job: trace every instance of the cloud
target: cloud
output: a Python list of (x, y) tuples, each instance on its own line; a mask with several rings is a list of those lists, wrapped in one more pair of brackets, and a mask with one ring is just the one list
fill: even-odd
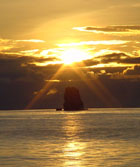
[(44, 57), (30, 56), (31, 55), (27, 56), (20, 54), (21, 55), (12, 54), (7, 54), (1, 53), (0, 56), (0, 61), (4, 63), (5, 61), (5, 63), (10, 62), (18, 62), (19, 64), (22, 63), (20, 64), (24, 63), (29, 64), (34, 63), (38, 63), (36, 62), (41, 63), (45, 63), (46, 61), (50, 62), (48, 61), (54, 61), (58, 58), (54, 57)]
[[(67, 33), (66, 28), (71, 29), (71, 25), (72, 26), (82, 25), (88, 23), (89, 24), (93, 23), (94, 18), (94, 23), (105, 24), (113, 24), (119, 23), (117, 24), (126, 23), (130, 22), (138, 24), (139, 20), (138, 15), (139, 17), (139, 11), (135, 13), (136, 9), (132, 10), (131, 9), (131, 17), (127, 17), (130, 13), (128, 9), (126, 11), (126, 6), (130, 5), (130, 9), (135, 4), (137, 0), (122, 1), (118, 0), (114, 0), (110, 1), (106, 0), (102, 0), (102, 4), (99, 0), (87, 0), (89, 1), (81, 0), (76, 0), (78, 1), (73, 0), (69, 1), (61, 0), (51, 0), (53, 1), (39, 0), (33, 1), (33, 0), (21, 2), (17, 0), (11, 2), (8, 0), (4, 0), (6, 1), (0, 0), (1, 4), (0, 8), (1, 14), (0, 18), (1, 22), (1, 33), (3, 37), (18, 38), (28, 37), (33, 38), (41, 35), (43, 39), (46, 38), (47, 40), (47, 36), (50, 36), (49, 41), (53, 39), (51, 37), (56, 39), (61, 32), (62, 32), (61, 36), (66, 37)], [(118, 8), (120, 5), (122, 8)], [(51, 32), (51, 35), (47, 34)], [(57, 28), (54, 26), (57, 25)], [(72, 33), (70, 30), (70, 34)]]
[(140, 64), (140, 56), (136, 56), (121, 52), (114, 52), (114, 53), (102, 55), (95, 57), (94, 58), (94, 59), (99, 61), (101, 63), (105, 64), (114, 62), (117, 63), (121, 63), (122, 65), (125, 64), (131, 65), (134, 64)]
[(57, 83), (61, 81), (57, 79), (51, 80), (52, 79), (48, 80), (44, 80), (47, 82), (52, 82)]
[(97, 74), (101, 71), (99, 70), (104, 70), (111, 75), (113, 73), (118, 73), (122, 72), (128, 68), (128, 67), (132, 67), (136, 65), (140, 65), (140, 56), (137, 56), (125, 53), (126, 52), (113, 52), (108, 54), (106, 54), (106, 53), (102, 55), (95, 56), (91, 59), (85, 60), (81, 62), (83, 63), (77, 63), (77, 66), (85, 68), (89, 71), (93, 71)]
[(32, 50), (28, 50), (20, 51), (20, 53), (28, 56), (32, 56), (36, 53), (39, 52), (39, 49), (34, 49)]
[(119, 45), (128, 43), (130, 41), (116, 40), (104, 40), (100, 41), (84, 41), (77, 43), (72, 43), (60, 44), (56, 44), (60, 47), (70, 46), (74, 46), (89, 45)]
[(123, 71), (123, 74), (126, 75), (130, 75), (136, 77), (136, 75), (140, 75), (140, 65), (135, 65), (137, 66), (130, 67)]
[[(85, 99), (85, 103), (92, 107), (97, 107), (99, 106), (106, 107), (99, 98), (100, 97), (96, 97), (95, 92), (92, 92), (81, 79), (79, 74), (82, 74), (82, 76), (86, 76), (86, 80), (88, 83), (89, 79), (94, 86), (101, 80), (103, 86), (108, 88), (111, 93), (120, 100), (121, 99), (122, 104), (125, 105), (125, 96), (122, 97), (122, 91), (128, 92), (131, 99), (132, 91), (134, 86), (132, 83), (124, 78), (122, 79), (116, 77), (111, 78), (113, 75), (116, 76), (117, 72), (121, 74), (125, 69), (126, 71), (124, 75), (130, 74), (130, 68), (126, 67), (101, 67), (99, 68), (95, 67), (93, 68), (89, 66), (95, 64), (99, 64), (101, 63), (95, 60), (97, 59), (87, 60), (84, 62), (85, 64), (84, 68), (76, 66), (75, 68), (64, 68), (59, 75), (52, 79), (51, 79), (57, 72), (60, 69), (61, 65), (51, 65), (39, 67), (30, 63), (39, 61), (41, 62), (45, 60), (43, 58), (28, 56), (22, 56), (2, 54), (1, 53), (0, 58), (0, 109), (24, 109), (26, 106), (41, 89), (49, 82), (50, 87), (33, 107), (36, 108), (53, 108), (62, 103), (63, 99), (63, 91), (66, 85), (69, 84), (76, 85), (80, 89), (81, 89)], [(114, 61), (118, 59), (129, 59), (131, 55), (123, 54), (116, 53), (112, 53), (112, 55), (102, 55), (100, 58), (106, 59), (108, 57), (109, 61)], [(135, 77), (136, 73), (139, 74), (140, 67), (135, 67), (131, 72), (131, 76)], [(102, 89), (97, 86), (97, 91), (100, 91), (102, 94)], [(138, 80), (135, 85), (138, 89)], [(138, 101), (135, 97), (133, 102)], [(91, 99), (95, 99), (94, 100), (94, 105), (92, 106), (93, 102)], [(130, 100), (126, 100), (128, 105)], [(137, 89), (135, 89), (135, 93), (137, 93)], [(92, 75), (87, 75), (90, 73)]]
[(53, 95), (57, 93), (57, 89), (53, 88), (55, 89), (48, 90), (50, 91), (47, 93), (47, 97), (49, 95)]
[(44, 43), (45, 41), (44, 40), (34, 39), (29, 39), (27, 40), (15, 40), (15, 42), (25, 42), (38, 43)]
[[(1, 14), (0, 19), (2, 23), (1, 27), (1, 31), (4, 36), (17, 36), (28, 35), (26, 34), (31, 35), (34, 33), (35, 36), (34, 30), (42, 25), (42, 24), (47, 23), (53, 20), (57, 20), (59, 18), (64, 18), (64, 14), (66, 16), (65, 17), (78, 14), (82, 12), (88, 12), (93, 10), (93, 7), (95, 11), (96, 10), (101, 8), (108, 7), (108, 5), (112, 4), (111, 2), (109, 3), (104, 0), (106, 3), (102, 4), (96, 0), (94, 0), (94, 3), (88, 2), (84, 0), (76, 0), (78, 1), (73, 0), (69, 1), (61, 0), (54, 0), (50, 1), (42, 0), (35, 0), (37, 1), (31, 0), (29, 1), (25, 0), (22, 2), (15, 0), (12, 4), (9, 0), (5, 0), (5, 2), (1, 1), (0, 0), (1, 5), (0, 8)], [(6, 22), (8, 21), (7, 20), (13, 20), (11, 21)], [(43, 30), (44, 33), (47, 30)]]
[[(29, 61), (28, 62), (33, 64), (33, 63), (39, 66), (45, 66), (49, 64), (60, 64), (60, 60), (57, 55), (58, 54), (54, 54), (55, 50), (56, 49), (51, 49), (45, 50), (41, 48), (43, 47), (44, 49), (44, 45), (46, 47), (45, 41), (37, 39), (21, 40), (2, 39), (0, 39), (0, 46), (1, 44), (0, 53), (0, 57), (3, 57), (4, 54), (9, 60), (16, 57), (30, 57), (25, 59)], [(41, 47), (40, 45), (41, 43)], [(42, 45), (43, 43), (43, 46)]]
[(0, 54), (0, 78), (6, 78), (12, 81), (13, 80), (21, 80), (26, 82), (32, 80), (36, 80), (37, 78), (38, 82), (40, 80), (45, 81), (45, 79), (50, 79), (50, 77), (54, 75), (60, 67), (60, 65), (50, 65), (42, 67), (35, 65), (37, 63), (42, 63), (42, 64), (50, 61), (54, 61), (56, 59), (52, 57), (50, 58), (39, 57), (18, 55), (11, 55), (13, 56), (6, 54)]
[(89, 71), (92, 71), (96, 74), (100, 73), (102, 70), (105, 70), (106, 73), (109, 74), (107, 73), (111, 74), (118, 73), (122, 73), (125, 69), (126, 71), (127, 67), (92, 67), (94, 68), (90, 68)]
[(34, 51), (38, 49), (39, 52), (39, 47), (45, 45), (45, 41), (37, 39), (20, 40), (8, 39), (0, 39), (0, 46), (1, 44), (0, 52), (4, 52), (2, 53), (8, 52), (10, 54), (12, 53), (17, 54), (21, 52), (25, 52), (29, 50), (34, 52)]
[(138, 25), (139, 26), (133, 25), (110, 25), (112, 26), (100, 27), (93, 26), (81, 27), (74, 27), (73, 29), (81, 31), (84, 31), (97, 33), (112, 34), (121, 34), (119, 33), (123, 34), (127, 33), (131, 34), (129, 33), (136, 34), (140, 34), (140, 26)]
[(84, 60), (83, 62), (86, 67), (95, 65), (100, 64), (100, 61), (98, 61), (94, 59), (87, 59), (89, 60)]
[(21, 42), (24, 43), (29, 43), (27, 42), (32, 43), (45, 43), (45, 41), (44, 40), (36, 39), (30, 39), (18, 40), (10, 39), (6, 39), (0, 38), (0, 44), (16, 44)]
[(140, 57), (129, 57), (125, 59), (122, 59), (121, 61), (122, 63), (131, 64), (140, 64)]
[(102, 55), (104, 56), (100, 56), (99, 55), (98, 60), (99, 58), (101, 63), (106, 63), (104, 64), (114, 62), (121, 63), (121, 61), (125, 59), (126, 60), (129, 56), (124, 53), (110, 53), (112, 54)]

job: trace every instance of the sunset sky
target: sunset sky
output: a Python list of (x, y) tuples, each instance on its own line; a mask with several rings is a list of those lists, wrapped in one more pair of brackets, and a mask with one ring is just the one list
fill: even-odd
[[(56, 101), (58, 95), (61, 99), (65, 86), (74, 85), (79, 87), (82, 95), (88, 105), (92, 106), (91, 100), (95, 95), (87, 95), (86, 92), (93, 92), (104, 104), (109, 105), (104, 97), (106, 96), (112, 100), (112, 103), (121, 106), (127, 106), (130, 100), (136, 101), (135, 98), (140, 99), (135, 93), (140, 91), (137, 88), (140, 83), (140, 0), (70, 0), (72, 1), (61, 0), (0, 0), (0, 9), (1, 13), (0, 18), (0, 78), (1, 102), (2, 109), (6, 105), (12, 108), (30, 108), (44, 96), (44, 101), (41, 106), (48, 107), (54, 107), (63, 101), (61, 100), (53, 105), (52, 101)], [(123, 97), (122, 102), (118, 101), (121, 95), (121, 90), (124, 90), (124, 94), (128, 93), (131, 98), (126, 102), (126, 97)], [(116, 87), (118, 82), (121, 86), (123, 81), (123, 88), (116, 90), (112, 89)], [(95, 106), (99, 107), (98, 99)], [(136, 103), (131, 106), (137, 106), (138, 100)], [(127, 90), (122, 89), (127, 85)], [(11, 100), (15, 93), (15, 99)], [(132, 98), (132, 92), (134, 92)]]

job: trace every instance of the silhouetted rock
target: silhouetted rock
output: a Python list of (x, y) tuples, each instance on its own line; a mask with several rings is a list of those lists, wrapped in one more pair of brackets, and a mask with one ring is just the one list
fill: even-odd
[(80, 96), (79, 90), (77, 88), (73, 87), (68, 87), (65, 89), (64, 98), (64, 110), (70, 111), (71, 110), (83, 110), (84, 108), (84, 106)]

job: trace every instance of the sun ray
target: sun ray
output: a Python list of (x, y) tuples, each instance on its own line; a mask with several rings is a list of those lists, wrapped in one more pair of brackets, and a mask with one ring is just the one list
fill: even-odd
[[(39, 92), (40, 93), (37, 93), (35, 97), (31, 100), (25, 108), (26, 109), (31, 109), (34, 105), (44, 94), (47, 90), (50, 90), (48, 89), (52, 86), (53, 82), (47, 82), (44, 86)], [(57, 76), (60, 74), (64, 67), (63, 64), (59, 69), (52, 77), (50, 80), (56, 80)]]
[[(78, 68), (79, 67), (85, 67), (83, 60), (87, 60), (87, 59), (92, 57), (87, 53), (81, 49), (70, 48), (65, 50), (64, 51), (61, 56), (61, 57), (63, 64), (59, 69), (53, 76), (50, 80), (56, 80), (56, 79), (61, 73), (64, 69), (66, 65), (70, 66), (82, 80), (99, 98), (106, 106), (108, 106), (112, 107), (114, 105), (112, 104), (117, 104), (117, 106), (120, 106), (120, 104), (116, 99), (116, 98), (112, 96), (108, 89), (104, 86), (98, 78), (88, 78), (84, 71), (83, 73), (83, 68)], [(35, 103), (44, 95), (47, 90), (52, 86), (53, 82), (47, 82), (44, 86), (39, 92), (29, 103), (26, 107), (25, 109), (29, 109), (32, 108)], [(77, 64), (78, 63), (80, 63), (80, 66), (79, 64), (77, 68)]]
[[(109, 91), (101, 82), (98, 78), (93, 78), (89, 79), (85, 73), (80, 69), (82, 68), (78, 68), (78, 71), (77, 68), (73, 68), (73, 69), (86, 85), (89, 87), (91, 91), (95, 93), (102, 102), (107, 106), (113, 107), (114, 104), (118, 106), (119, 107), (121, 106), (120, 102), (113, 96), (112, 95)], [(83, 65), (84, 67), (84, 62)]]

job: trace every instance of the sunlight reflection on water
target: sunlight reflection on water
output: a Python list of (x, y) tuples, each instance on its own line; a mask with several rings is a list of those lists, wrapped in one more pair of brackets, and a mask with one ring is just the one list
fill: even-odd
[(0, 167), (49, 167), (117, 167), (133, 167), (131, 166), (139, 167), (140, 162), (139, 158), (140, 152), (140, 118), (140, 110), (122, 110), (116, 109), (110, 110), (96, 109), (96, 111), (73, 112), (33, 111), (14, 111), (0, 112)]
[(76, 115), (66, 115), (66, 117), (63, 128), (64, 128), (66, 135), (68, 138), (68, 140), (64, 146), (64, 157), (66, 157), (64, 165), (65, 167), (74, 166), (80, 167), (84, 166), (82, 164), (82, 156), (84, 153), (84, 151), (86, 143), (80, 142), (78, 140), (77, 136), (77, 132), (80, 131), (80, 119), (76, 119)]

